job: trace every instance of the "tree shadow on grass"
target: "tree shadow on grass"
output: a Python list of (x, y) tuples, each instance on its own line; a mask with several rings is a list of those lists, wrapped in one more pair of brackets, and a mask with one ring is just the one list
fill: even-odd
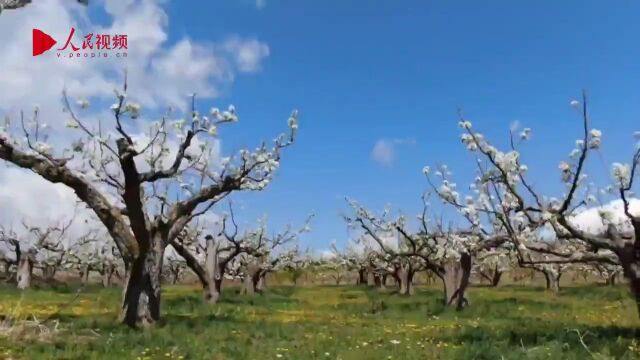
[[(489, 320), (476, 327), (469, 326), (461, 328), (460, 332), (447, 336), (447, 340), (458, 344), (467, 345), (475, 343), (490, 342), (499, 340), (509, 346), (522, 347), (530, 347), (537, 346), (551, 342), (558, 342), (562, 344), (567, 344), (572, 347), (583, 347), (580, 341), (580, 336), (596, 349), (626, 340), (630, 341), (636, 339), (640, 336), (640, 329), (627, 327), (611, 326), (577, 326), (573, 324), (559, 323), (532, 319), (528, 319), (526, 324), (522, 326), (513, 326), (513, 322), (509, 322), (509, 325), (493, 323)], [(579, 336), (576, 330), (580, 332)]]
[(185, 327), (190, 329), (208, 327), (212, 325), (212, 323), (218, 324), (243, 323), (244, 321), (228, 314), (200, 314), (196, 315), (174, 314), (165, 314), (162, 318), (160, 326), (162, 327), (167, 326), (172, 326)]

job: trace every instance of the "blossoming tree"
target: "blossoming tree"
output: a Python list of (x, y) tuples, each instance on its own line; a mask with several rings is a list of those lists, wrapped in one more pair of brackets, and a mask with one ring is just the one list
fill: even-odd
[[(111, 235), (125, 264), (128, 279), (123, 298), (122, 321), (132, 327), (156, 323), (160, 317), (160, 282), (164, 250), (193, 219), (205, 213), (220, 200), (235, 191), (259, 191), (267, 186), (279, 164), (282, 149), (292, 144), (298, 127), (297, 112), (293, 112), (288, 122), (290, 130), (288, 135), (280, 135), (273, 142), (273, 147), (263, 143), (253, 151), (242, 150), (234, 156), (217, 161), (213, 151), (219, 126), (237, 122), (238, 116), (233, 105), (224, 111), (213, 108), (207, 117), (195, 110), (195, 94), (191, 99), (191, 111), (183, 113), (170, 109), (155, 121), (142, 122), (140, 105), (128, 99), (126, 80), (123, 91), (116, 91), (116, 102), (110, 107), (113, 118), (109, 125), (97, 120), (91, 121), (83, 120), (79, 113), (89, 107), (88, 101), (80, 100), (75, 107), (63, 93), (64, 110), (68, 116), (67, 126), (76, 133), (76, 138), (63, 148), (48, 141), (46, 136), (50, 128), (36, 109), (31, 120), (22, 115), (20, 121), (6, 124), (5, 129), (0, 129), (0, 158), (18, 167), (31, 170), (49, 182), (62, 184), (73, 190), (79, 199), (94, 213)], [(147, 127), (146, 132), (140, 132), (139, 127)]]
[[(424, 172), (442, 200), (457, 209), (478, 229), (483, 229), (483, 225), (490, 224), (495, 234), (504, 234), (516, 246), (518, 261), (521, 265), (545, 264), (600, 263), (621, 266), (640, 312), (640, 211), (631, 205), (637, 202), (633, 194), (637, 169), (640, 162), (640, 144), (635, 145), (629, 163), (613, 163), (611, 172), (613, 183), (599, 190), (593, 183), (588, 183), (586, 172), (588, 160), (602, 145), (602, 132), (592, 127), (588, 109), (587, 95), (583, 94), (582, 101), (573, 100), (570, 104), (581, 116), (581, 134), (567, 160), (559, 163), (560, 178), (566, 192), (558, 197), (542, 195), (528, 178), (529, 171), (520, 154), (519, 146), (531, 137), (531, 129), (526, 128), (518, 135), (512, 130), (507, 151), (502, 151), (490, 143), (484, 135), (474, 129), (471, 123), (461, 115), (459, 124), (463, 131), (462, 142), (476, 157), (474, 166), (477, 170), (477, 177), (470, 187), (472, 192), (462, 201), (448, 173), (438, 172), (440, 187), (433, 183), (430, 169), (426, 167)], [(540, 245), (541, 231), (550, 231), (555, 239), (569, 242), (569, 246), (559, 248)], [(602, 227), (590, 228), (579, 222), (590, 207), (597, 210)], [(618, 213), (603, 205), (603, 201), (617, 196), (620, 207)], [(535, 252), (546, 255), (541, 257), (530, 257), (528, 252)], [(636, 141), (640, 139), (640, 131), (634, 134)], [(527, 245), (534, 238), (536, 246)]]
[(52, 280), (58, 267), (62, 262), (66, 253), (66, 249), (63, 241), (73, 220), (67, 221), (61, 221), (57, 224), (43, 227), (31, 225), (23, 221), (23, 225), (25, 229), (24, 233), (19, 234), (14, 231), (0, 228), (0, 241), (4, 242), (7, 248), (13, 252), (13, 262), (16, 266), (16, 273), (17, 287), (20, 289), (26, 289), (31, 287), (34, 268), (39, 267), (42, 271), (44, 280)]
[[(499, 246), (505, 242), (503, 236), (486, 234), (479, 232), (446, 230), (440, 223), (436, 226), (431, 226), (429, 216), (429, 204), (423, 195), (423, 212), (418, 216), (420, 229), (412, 232), (408, 227), (406, 218), (401, 215), (392, 219), (389, 209), (385, 209), (382, 214), (378, 215), (368, 210), (353, 200), (348, 200), (354, 214), (344, 218), (349, 226), (359, 228), (376, 241), (384, 252), (398, 256), (420, 259), (427, 270), (432, 272), (443, 282), (444, 292), (443, 304), (461, 309), (469, 304), (465, 293), (468, 286), (472, 265), (472, 258), (478, 251)], [(391, 249), (383, 238), (387, 234), (397, 234), (399, 238), (398, 249)]]
[[(229, 268), (238, 257), (244, 257), (246, 261), (251, 258), (261, 258), (267, 256), (276, 248), (297, 238), (298, 234), (306, 230), (306, 226), (299, 232), (295, 232), (288, 228), (284, 232), (273, 237), (268, 237), (266, 225), (262, 220), (255, 229), (240, 233), (231, 204), (229, 202), (229, 212), (223, 215), (220, 221), (220, 229), (214, 235), (204, 234), (212, 230), (203, 224), (195, 224), (184, 229), (182, 233), (171, 242), (172, 246), (185, 261), (185, 265), (195, 273), (202, 285), (206, 302), (216, 304), (221, 294), (223, 279), (229, 272)], [(271, 268), (262, 268), (257, 266), (254, 273), (247, 274), (247, 279), (251, 279), (251, 293), (255, 292), (255, 288)], [(274, 267), (283, 257), (275, 257)], [(252, 260), (251, 264), (258, 262)]]
[(487, 281), (493, 287), (498, 286), (503, 275), (511, 269), (514, 265), (514, 254), (512, 254), (512, 250), (505, 246), (498, 248), (493, 248), (479, 252), (476, 257), (476, 261), (474, 264), (473, 268), (478, 276)]

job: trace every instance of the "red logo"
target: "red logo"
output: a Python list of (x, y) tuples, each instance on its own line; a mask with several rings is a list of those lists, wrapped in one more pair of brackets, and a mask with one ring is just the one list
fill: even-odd
[(33, 56), (38, 56), (50, 49), (57, 43), (51, 36), (38, 29), (33, 29), (32, 31), (33, 45), (32, 50), (33, 48)]
[[(57, 49), (57, 58), (106, 58), (111, 56), (122, 57), (127, 57), (128, 41), (127, 35), (123, 34), (97, 34), (91, 33), (81, 36), (82, 41), (81, 46), (76, 46), (73, 41), (76, 29), (72, 27), (63, 47)], [(51, 49), (57, 42), (49, 35), (41, 30), (33, 28), (32, 32), (33, 44), (33, 56), (38, 56)]]

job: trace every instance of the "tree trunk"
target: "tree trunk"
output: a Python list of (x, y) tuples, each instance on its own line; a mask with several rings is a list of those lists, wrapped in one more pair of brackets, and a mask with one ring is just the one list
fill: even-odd
[(455, 306), (457, 310), (460, 310), (468, 305), (468, 300), (465, 296), (466, 287), (468, 287), (471, 270), (471, 256), (467, 254), (462, 254), (459, 261), (450, 261), (444, 265), (444, 273), (442, 274), (442, 278), (444, 287), (445, 297), (444, 296), (446, 306)]
[(111, 264), (105, 264), (103, 265), (102, 278), (102, 283), (103, 287), (107, 288), (112, 286), (112, 278), (115, 271), (115, 266)]
[(219, 243), (217, 243), (213, 237), (206, 237), (205, 260), (205, 283), (203, 287), (205, 301), (211, 304), (216, 304), (218, 301), (221, 293), (221, 289), (223, 274), (220, 268), (218, 251), (219, 249)]
[(543, 270), (543, 273), (545, 277), (546, 285), (546, 289), (551, 291), (551, 292), (556, 294), (559, 292), (560, 288), (560, 283), (559, 285), (561, 274), (559, 273), (554, 272), (556, 271)]
[(375, 279), (376, 287), (381, 290), (385, 290), (386, 288), (386, 274), (377, 274), (376, 276), (375, 274)]
[(254, 296), (256, 291), (253, 280), (253, 276), (251, 275), (246, 275), (244, 278), (244, 282), (242, 292), (240, 292), (244, 295), (250, 296)]
[(210, 304), (215, 304), (218, 302), (221, 295), (223, 279), (222, 278), (217, 278), (213, 280), (213, 282), (206, 285), (203, 290), (204, 294), (205, 301)]
[(131, 327), (137, 327), (153, 325), (160, 319), (160, 302), (161, 274), (164, 250), (164, 241), (158, 234), (151, 239), (152, 243), (150, 248), (145, 249), (141, 247), (140, 253), (134, 260), (131, 266), (126, 286), (122, 308), (122, 322)]
[(90, 267), (89, 265), (83, 265), (83, 267), (81, 271), (81, 280), (83, 285), (85, 285), (89, 283), (89, 279)]
[(362, 268), (361, 267), (358, 271), (358, 277), (357, 284), (360, 285), (365, 284), (367, 283), (366, 278), (366, 269)]
[(42, 267), (42, 271), (43, 279), (44, 281), (49, 282), (53, 281), (56, 273), (56, 267), (57, 266), (44, 264)]
[(374, 287), (376, 284), (375, 279), (375, 275), (373, 271), (373, 268), (369, 268), (367, 271), (367, 285), (371, 287)]
[(606, 285), (613, 286), (617, 285), (616, 284), (616, 280), (618, 273), (619, 272), (615, 271), (608, 276), (606, 281)]
[(619, 255), (620, 262), (623, 269), (623, 273), (625, 277), (629, 280), (629, 284), (631, 292), (636, 304), (638, 315), (640, 318), (640, 259), (637, 259), (635, 249), (631, 248)]
[(335, 278), (335, 285), (340, 285), (342, 280), (342, 275), (340, 274), (336, 274), (334, 278)]
[(240, 294), (251, 296), (255, 295), (256, 291), (256, 287), (258, 282), (258, 274), (260, 270), (259, 265), (253, 263), (247, 264), (247, 273), (245, 274), (243, 287)]
[(378, 288), (379, 288), (383, 286), (381, 283), (381, 278), (380, 274), (375, 274), (374, 272), (374, 286)]
[(264, 291), (267, 287), (266, 276), (268, 272), (263, 270), (261, 270), (258, 275), (258, 279), (256, 285), (256, 289), (259, 293), (260, 292)]
[(435, 275), (432, 271), (428, 270), (426, 276), (426, 284), (429, 285), (433, 285), (435, 281)]
[(413, 269), (409, 266), (400, 266), (397, 271), (396, 274), (400, 284), (399, 295), (412, 295), (414, 292), (412, 284), (412, 280), (414, 275)]
[(30, 256), (21, 256), (18, 266), (17, 273), (17, 285), (18, 289), (26, 289), (31, 287), (32, 274), (33, 268), (33, 262)]
[(3, 261), (3, 273), (7, 279), (11, 277), (10, 270), (11, 263), (8, 261)]
[(491, 286), (493, 287), (497, 287), (501, 279), (503, 273), (501, 271), (495, 270), (493, 273), (493, 275), (491, 281)]
[(634, 296), (638, 313), (639, 318), (640, 316), (640, 267), (638, 264), (634, 264), (633, 269), (630, 269), (628, 277), (629, 279), (629, 283), (633, 297)]

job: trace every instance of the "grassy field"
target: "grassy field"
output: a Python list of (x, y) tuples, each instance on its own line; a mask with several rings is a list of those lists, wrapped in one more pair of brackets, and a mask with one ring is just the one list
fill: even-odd
[[(163, 323), (156, 328), (142, 331), (129, 330), (116, 322), (120, 289), (87, 288), (78, 293), (76, 289), (35, 289), (23, 293), (8, 287), (0, 288), (0, 313), (5, 316), (0, 331), (0, 358), (27, 359), (502, 359), (640, 359), (640, 322), (625, 287), (581, 287), (564, 289), (558, 297), (539, 289), (516, 287), (470, 289), (471, 307), (461, 312), (445, 310), (438, 304), (441, 294), (438, 288), (419, 289), (414, 297), (403, 297), (359, 287), (272, 288), (262, 295), (251, 298), (236, 296), (234, 289), (227, 289), (220, 305), (208, 306), (203, 304), (197, 289), (192, 287), (164, 287)], [(34, 320), (38, 320), (16, 325), (14, 319)]]

